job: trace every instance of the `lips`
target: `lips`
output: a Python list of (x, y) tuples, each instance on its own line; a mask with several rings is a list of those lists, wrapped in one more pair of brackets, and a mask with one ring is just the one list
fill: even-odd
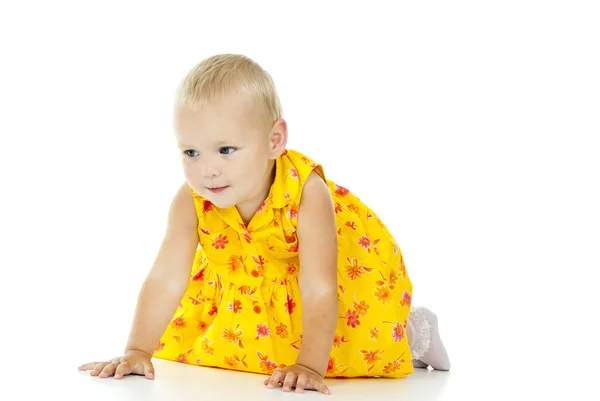
[(213, 193), (219, 193), (225, 190), (229, 186), (225, 186), (221, 187), (218, 187), (206, 188)]

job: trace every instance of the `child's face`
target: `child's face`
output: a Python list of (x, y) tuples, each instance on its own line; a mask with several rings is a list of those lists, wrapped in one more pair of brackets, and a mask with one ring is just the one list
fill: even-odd
[(277, 128), (267, 127), (259, 121), (258, 114), (250, 102), (228, 95), (224, 99), (199, 111), (192, 111), (176, 107), (174, 124), (177, 141), (180, 149), (185, 177), (189, 185), (200, 195), (204, 197), (220, 208), (235, 206), (248, 209), (252, 214), (267, 196), (272, 182), (274, 160), (281, 152), (285, 144), (277, 144)]

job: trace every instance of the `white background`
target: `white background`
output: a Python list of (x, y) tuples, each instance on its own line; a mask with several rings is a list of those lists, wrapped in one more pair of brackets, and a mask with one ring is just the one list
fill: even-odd
[(438, 2), (243, 2), (25, 1), (0, 3), (0, 192), (1, 341), (5, 379), (29, 377), (31, 385), (20, 388), (44, 392), (34, 378), (70, 376), (80, 363), (117, 356), (125, 343), (140, 284), (152, 264), (164, 231), (168, 206), (183, 177), (171, 124), (171, 100), (176, 86), (187, 71), (203, 59), (217, 53), (242, 53), (254, 59), (274, 76), (290, 132), (289, 145), (322, 163), (329, 178), (353, 191), (381, 216), (398, 240), (414, 285), (414, 304), (429, 306), (440, 317), (440, 328), (453, 363), (453, 374), (466, 378), (490, 368), (491, 393), (539, 378), (552, 385), (535, 387), (553, 392), (575, 374), (573, 392), (581, 391), (586, 364), (597, 360), (596, 279), (600, 263), (600, 178), (600, 40), (598, 5), (592, 1), (494, 1)]

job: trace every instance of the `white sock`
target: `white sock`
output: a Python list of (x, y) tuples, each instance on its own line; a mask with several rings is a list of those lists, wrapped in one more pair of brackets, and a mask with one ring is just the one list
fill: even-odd
[(409, 345), (413, 356), (413, 366), (418, 368), (430, 366), (435, 369), (440, 370), (450, 370), (451, 365), (445, 348), (440, 337), (438, 327), (438, 320), (436, 315), (428, 309), (424, 307), (411, 308), (407, 323), (410, 327), (412, 332), (412, 337)]

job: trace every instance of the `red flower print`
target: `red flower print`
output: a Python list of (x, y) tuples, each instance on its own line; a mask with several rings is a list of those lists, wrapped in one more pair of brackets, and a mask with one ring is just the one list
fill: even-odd
[(204, 234), (209, 235), (210, 235), (210, 233), (207, 229), (203, 228), (201, 228), (201, 230)]
[(226, 244), (229, 242), (227, 238), (227, 236), (222, 236), (222, 234), (219, 234), (217, 238), (216, 237), (214, 241), (211, 245), (217, 249), (224, 249)]
[(397, 324), (393, 327), (392, 332), (392, 338), (393, 336), (395, 342), (400, 342), (404, 337), (404, 327), (398, 322), (395, 323)]
[(227, 310), (230, 310), (234, 312), (232, 313), (239, 313), (242, 309), (242, 305), (240, 300), (236, 299), (233, 304), (230, 302), (229, 301)]
[(288, 252), (298, 252), (298, 244), (294, 244), (290, 246), (287, 249)]
[(335, 184), (336, 191), (334, 192), (338, 195), (345, 196), (349, 194), (349, 190), (339, 185)]
[(212, 205), (210, 201), (206, 200), (203, 203), (203, 210), (204, 212), (211, 211), (212, 209)]
[(266, 337), (270, 336), (269, 328), (265, 325), (263, 324), (258, 324), (257, 327), (257, 338), (260, 337)]
[(247, 242), (247, 243), (251, 243), (252, 241), (252, 239), (249, 233), (245, 232), (241, 235), (243, 235)]
[(336, 202), (335, 205), (335, 212), (336, 214), (342, 211), (343, 209), (342, 205)]
[(405, 306), (410, 307), (411, 305), (411, 296), (406, 290), (405, 292), (404, 290), (402, 299), (400, 303), (401, 306)]
[(286, 308), (288, 313), (291, 314), (293, 313), (293, 308), (297, 306), (293, 299), (291, 298), (289, 294), (287, 294), (287, 300), (284, 304), (284, 305)]
[(260, 314), (261, 310), (260, 306), (259, 305), (255, 305), (253, 308), (253, 311), (258, 314)]
[(213, 303), (211, 310), (207, 313), (211, 316), (218, 314), (218, 308), (215, 303), (214, 305)]
[(370, 251), (369, 249), (370, 245), (370, 241), (368, 237), (366, 236), (364, 236), (360, 238), (359, 237), (358, 244), (362, 246), (367, 250)]
[(187, 324), (185, 320), (185, 317), (181, 316), (183, 317), (178, 317), (172, 320), (171, 325), (173, 328), (178, 329), (186, 328)]
[(165, 343), (161, 342), (160, 341), (155, 350), (156, 352), (161, 351), (165, 348)]
[(259, 207), (258, 206), (257, 212), (260, 212), (264, 210), (264, 209), (267, 205), (266, 201), (263, 201)]
[(289, 170), (290, 172), (290, 176), (296, 179), (298, 179), (299, 175), (298, 177), (298, 172), (296, 168), (291, 168)]
[(205, 269), (201, 269), (198, 273), (193, 276), (192, 279), (194, 281), (203, 281), (204, 279), (205, 273)]
[(347, 325), (352, 327), (353, 328), (354, 328), (358, 325), (360, 325), (360, 321), (358, 319), (359, 317), (355, 310), (348, 309), (346, 316), (347, 320)]
[(199, 329), (200, 334), (204, 334), (204, 333), (207, 329), (208, 328), (208, 324), (207, 323), (203, 321), (199, 321), (197, 327), (198, 331)]
[(251, 275), (256, 278), (259, 277), (260, 274), (259, 273), (257, 270), (252, 270)]
[(288, 211), (287, 216), (288, 218), (297, 219), (298, 215), (298, 205), (292, 204), (294, 205), (291, 205)]

